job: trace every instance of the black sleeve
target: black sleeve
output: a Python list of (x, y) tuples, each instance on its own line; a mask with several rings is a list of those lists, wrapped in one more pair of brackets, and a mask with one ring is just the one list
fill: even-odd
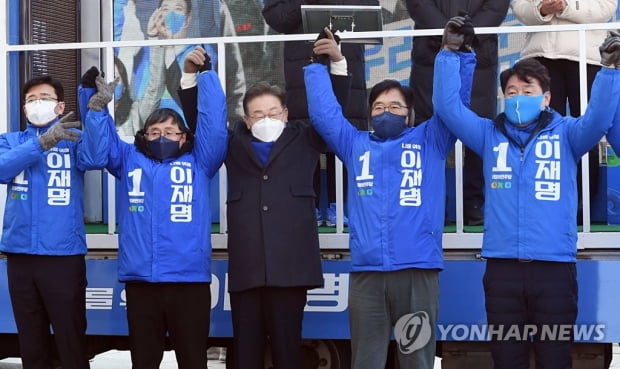
[(178, 88), (177, 90), (180, 98), (182, 110), (186, 120), (188, 127), (192, 133), (195, 133), (197, 124), (197, 117), (198, 113), (197, 106), (197, 87), (195, 86), (190, 88), (184, 89)]

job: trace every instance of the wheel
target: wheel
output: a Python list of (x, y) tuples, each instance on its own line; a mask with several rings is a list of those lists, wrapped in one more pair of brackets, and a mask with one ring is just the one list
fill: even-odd
[[(302, 369), (350, 369), (350, 349), (348, 341), (323, 340), (319, 339), (313, 339), (311, 340), (303, 340), (301, 349), (302, 361)], [(270, 348), (267, 346), (265, 356), (265, 369), (272, 369), (273, 365)]]

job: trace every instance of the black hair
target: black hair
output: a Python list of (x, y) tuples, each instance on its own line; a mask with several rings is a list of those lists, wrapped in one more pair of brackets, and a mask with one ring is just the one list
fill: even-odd
[(61, 82), (57, 79), (48, 75), (41, 76), (35, 77), (27, 81), (24, 85), (22, 91), (22, 96), (24, 99), (26, 95), (33, 87), (45, 84), (51, 85), (54, 89), (57, 96), (57, 101), (64, 101), (64, 89)]
[[(185, 0), (187, 12), (185, 13), (188, 14), (191, 12), (192, 8), (192, 0)], [(159, 3), (158, 7), (162, 7), (160, 6), (162, 5), (164, 0), (160, 0)]]
[(127, 120), (130, 114), (133, 102), (130, 93), (128, 76), (126, 68), (123, 63), (118, 57), (114, 56), (114, 63), (118, 71), (122, 88), (122, 92), (120, 97), (115, 105), (115, 121), (117, 125), (121, 125), (123, 123)]
[(258, 97), (264, 95), (271, 95), (277, 98), (280, 102), (283, 107), (285, 107), (285, 98), (284, 93), (280, 87), (272, 85), (265, 81), (260, 81), (255, 84), (248, 89), (245, 94), (243, 100), (243, 109), (246, 116), (249, 115), (248, 108), (249, 102)]
[(512, 66), (514, 67), (504, 70), (500, 75), (500, 81), (502, 92), (504, 93), (508, 81), (512, 76), (516, 76), (519, 80), (531, 83), (533, 79), (538, 81), (543, 92), (546, 92), (550, 90), (550, 77), (547, 68), (537, 60), (533, 58), (527, 58), (519, 61)]
[(413, 102), (414, 96), (413, 91), (410, 87), (401, 85), (397, 80), (391, 79), (386, 79), (378, 83), (373, 86), (369, 94), (368, 104), (369, 110), (369, 116), (372, 109), (372, 106), (375, 101), (381, 94), (385, 92), (393, 89), (398, 90), (404, 99), (406, 106), (407, 104), (408, 111), (407, 115), (408, 119), (408, 125), (413, 127), (414, 123), (413, 121), (414, 119)]
[(139, 130), (135, 135), (135, 139), (134, 143), (137, 149), (145, 155), (152, 158), (153, 156), (148, 148), (147, 141), (145, 133), (150, 125), (163, 122), (172, 117), (173, 122), (177, 124), (178, 128), (186, 134), (186, 140), (180, 149), (178, 154), (176, 157), (180, 156), (185, 153), (192, 151), (194, 143), (194, 136), (188, 127), (185, 125), (184, 120), (179, 113), (172, 109), (168, 108), (160, 108), (153, 111), (147, 118), (143, 129)]

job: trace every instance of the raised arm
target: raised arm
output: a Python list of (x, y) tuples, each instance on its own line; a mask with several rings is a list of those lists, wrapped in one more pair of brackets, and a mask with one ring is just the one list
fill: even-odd
[(225, 159), (228, 143), (227, 118), (226, 97), (222, 88), (216, 72), (211, 70), (201, 73), (198, 77), (198, 89), (197, 93), (198, 111), (194, 150), (201, 163), (205, 168), (209, 177), (213, 177)]
[[(435, 62), (433, 93), (433, 104), (435, 112), (447, 127), (458, 138), (475, 152), (480, 153), (484, 142), (484, 133), (486, 125), (491, 121), (480, 117), (468, 108), (469, 94), (467, 94), (467, 84), (471, 83), (471, 64), (476, 61), (470, 58), (462, 58), (464, 53), (457, 51), (463, 47), (466, 39), (471, 39), (471, 37), (465, 37), (461, 29), (465, 24), (466, 17), (453, 17), (446, 25), (442, 42), (442, 49), (436, 57)], [(467, 29), (467, 33), (472, 32)]]
[(569, 137), (575, 156), (581, 156), (586, 152), (605, 134), (612, 124), (615, 118), (617, 107), (619, 103), (620, 89), (620, 68), (620, 33), (613, 31), (603, 42), (600, 48), (602, 69), (596, 75), (591, 91), (591, 96), (585, 114), (576, 120), (574, 124), (569, 127)]

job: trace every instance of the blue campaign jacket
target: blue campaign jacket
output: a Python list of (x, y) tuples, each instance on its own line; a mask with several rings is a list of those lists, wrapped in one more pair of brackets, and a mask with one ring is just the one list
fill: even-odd
[(29, 124), (25, 131), (7, 133), (0, 135), (0, 183), (7, 184), (7, 194), (0, 247), (1, 252), (41, 255), (78, 255), (87, 253), (85, 237), (83, 206), (84, 174), (86, 170), (103, 168), (107, 161), (107, 143), (100, 141), (107, 138), (107, 129), (101, 126), (86, 124), (81, 136), (77, 142), (62, 140), (54, 147), (44, 152), (38, 141), (38, 137), (59, 121), (56, 121), (45, 127), (39, 128)]
[[(315, 63), (304, 68), (310, 117), (313, 125), (347, 168), (348, 178), (348, 212), (352, 271), (391, 271), (409, 268), (443, 269), (442, 237), (445, 208), (445, 159), (455, 144), (455, 138), (436, 116), (414, 128), (408, 128), (397, 137), (383, 141), (371, 133), (358, 131), (344, 117), (333, 93), (326, 67)], [(462, 54), (468, 61), (464, 70), (464, 79), (470, 81), (469, 86), (463, 88), (463, 96), (469, 96), (475, 60), (474, 53)]]
[[(134, 145), (123, 142), (115, 132), (114, 122), (107, 112), (89, 111), (85, 120), (98, 124), (106, 125), (112, 134), (107, 168), (120, 182), (116, 193), (119, 200), (119, 252), (118, 269), (120, 281), (169, 282), (211, 282), (211, 213), (209, 203), (209, 184), (225, 158), (227, 145), (226, 110), (226, 99), (215, 72), (210, 71), (199, 75), (198, 98), (206, 103), (199, 107), (198, 120), (193, 150), (178, 157), (160, 162), (150, 158), (138, 151)], [(87, 93), (80, 98), (88, 98)]]
[(495, 121), (480, 117), (461, 104), (458, 95), (453, 92), (461, 86), (458, 74), (460, 61), (452, 51), (441, 51), (436, 58), (433, 102), (437, 113), (452, 132), (483, 159), (483, 172), (485, 179), (485, 228), (481, 255), (490, 258), (511, 258), (566, 262), (574, 262), (576, 258), (577, 226), (577, 186), (576, 181), (577, 163), (581, 156), (594, 146), (610, 126), (617, 106), (620, 89), (620, 71), (604, 68), (596, 75), (587, 112), (580, 118), (564, 117), (551, 110), (544, 111), (540, 117), (542, 129), (522, 148), (501, 131), (515, 132), (517, 128), (509, 125), (502, 113)]

